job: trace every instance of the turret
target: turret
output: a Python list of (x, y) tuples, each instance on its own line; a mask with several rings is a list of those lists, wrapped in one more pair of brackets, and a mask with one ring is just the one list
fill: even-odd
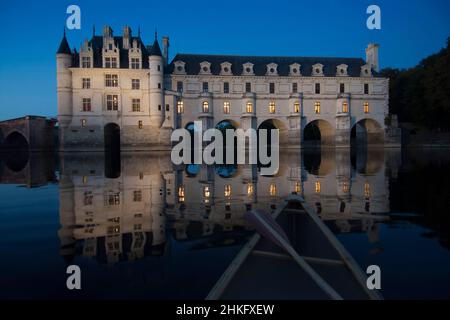
[(378, 53), (379, 45), (377, 44), (371, 43), (367, 46), (366, 51), (366, 63), (370, 65), (372, 69), (376, 71), (377, 73), (379, 70), (379, 62)]
[(58, 115), (58, 119), (60, 128), (64, 128), (68, 126), (71, 120), (72, 114), (72, 77), (70, 69), (69, 69), (72, 65), (72, 53), (69, 46), (66, 36), (65, 29), (64, 34), (57, 52), (56, 54), (57, 74), (57, 95)]
[(164, 63), (160, 47), (158, 42), (156, 32), (155, 34), (155, 39), (150, 51), (149, 61), (150, 73), (150, 114), (151, 122), (161, 126), (164, 119), (164, 93), (163, 89), (164, 79)]

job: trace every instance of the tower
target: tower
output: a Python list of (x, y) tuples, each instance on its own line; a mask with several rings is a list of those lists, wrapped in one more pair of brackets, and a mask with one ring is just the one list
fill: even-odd
[(164, 119), (164, 94), (163, 89), (164, 79), (164, 63), (160, 47), (157, 39), (157, 35), (155, 31), (155, 39), (153, 44), (151, 48), (149, 59), (150, 77), (150, 117), (151, 123), (157, 125), (159, 129)]
[(57, 52), (56, 54), (57, 72), (57, 98), (59, 130), (59, 134), (61, 146), (64, 146), (65, 139), (64, 134), (72, 119), (72, 112), (73, 108), (72, 103), (72, 76), (69, 68), (72, 66), (72, 54), (66, 37), (65, 28), (64, 30), (64, 34)]
[(366, 63), (370, 65), (372, 69), (376, 71), (377, 73), (379, 70), (379, 63), (378, 52), (379, 46), (378, 44), (370, 43), (366, 49)]

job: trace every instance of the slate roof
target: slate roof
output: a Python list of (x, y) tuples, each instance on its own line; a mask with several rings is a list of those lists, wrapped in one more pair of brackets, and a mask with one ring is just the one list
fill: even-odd
[[(93, 36), (89, 42), (89, 46), (92, 46), (93, 51), (94, 55), (93, 68), (102, 68), (102, 58), (103, 40), (103, 36)], [(114, 36), (114, 41), (119, 50), (120, 61), (119, 61), (121, 69), (129, 69), (129, 64), (128, 49), (123, 48), (123, 36)], [(140, 37), (130, 37), (130, 47), (135, 39), (142, 52), (142, 68), (149, 68), (148, 58), (150, 54), (151, 47), (145, 45)], [(74, 53), (73, 62), (73, 67), (79, 67), (79, 55)]]
[[(231, 69), (233, 75), (242, 75), (243, 71), (243, 64), (249, 62), (253, 64), (253, 71), (256, 76), (265, 76), (267, 71), (267, 65), (275, 62), (278, 66), (277, 70), (279, 76), (288, 76), (290, 71), (290, 65), (296, 63), (301, 65), (300, 69), (302, 76), (310, 76), (312, 73), (312, 65), (319, 63), (324, 64), (323, 70), (324, 76), (334, 77), (336, 74), (336, 67), (341, 64), (349, 65), (347, 70), (348, 76), (356, 77), (360, 77), (361, 67), (367, 63), (362, 58), (341, 58), (319, 57), (294, 57), (254, 56), (218, 55), (191, 54), (177, 54), (173, 59), (168, 68), (168, 73), (173, 73), (174, 69), (174, 62), (182, 60), (185, 64), (185, 70), (187, 75), (195, 75), (199, 74), (200, 68), (200, 63), (204, 61), (211, 63), (211, 73), (214, 75), (219, 75), (221, 70), (221, 63), (228, 62), (232, 64)], [(371, 71), (374, 76), (378, 75), (375, 71)]]
[(59, 47), (57, 51), (57, 54), (70, 54), (72, 53), (66, 37), (64, 32), (64, 34), (63, 39), (62, 39)]
[(154, 42), (151, 48), (150, 55), (153, 56), (162, 56), (161, 50), (158, 42), (156, 38), (155, 38)]

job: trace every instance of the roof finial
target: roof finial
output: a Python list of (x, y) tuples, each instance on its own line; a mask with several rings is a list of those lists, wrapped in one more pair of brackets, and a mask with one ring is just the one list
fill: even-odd
[(157, 29), (155, 26), (155, 40), (157, 40)]

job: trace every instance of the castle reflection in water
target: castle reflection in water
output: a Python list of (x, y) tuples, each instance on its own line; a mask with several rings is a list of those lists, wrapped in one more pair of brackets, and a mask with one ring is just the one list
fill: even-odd
[(77, 154), (73, 153), (60, 154), (58, 160), (32, 155), (28, 160), (18, 164), (8, 164), (8, 158), (1, 166), (0, 183), (22, 183), (32, 187), (51, 182), (59, 182), (60, 253), (68, 262), (78, 255), (94, 258), (101, 263), (113, 264), (125, 260), (133, 260), (152, 255), (163, 255), (169, 250), (171, 241), (190, 241), (203, 240), (196, 249), (243, 244), (253, 232), (244, 219), (244, 213), (251, 208), (259, 208), (269, 211), (274, 210), (286, 196), (292, 193), (301, 194), (336, 233), (365, 232), (372, 243), (378, 240), (378, 220), (370, 217), (389, 212), (389, 180), (395, 177), (401, 161), (400, 149), (359, 150), (345, 149), (292, 150), (280, 152), (280, 172), (275, 176), (261, 176), (257, 165), (219, 166), (194, 165), (176, 166), (172, 164), (169, 153), (138, 153), (122, 154), (119, 159), (100, 153)]
[[(134, 260), (149, 255), (162, 255), (170, 238), (180, 241), (216, 237), (207, 246), (234, 244), (244, 241), (251, 231), (244, 218), (244, 213), (251, 208), (261, 208), (269, 211), (274, 210), (283, 198), (292, 193), (302, 194), (310, 205), (326, 220), (333, 220), (331, 226), (335, 232), (367, 232), (370, 241), (377, 241), (378, 231), (376, 221), (365, 216), (389, 212), (389, 182), (386, 172), (389, 167), (390, 175), (399, 162), (399, 152), (369, 152), (365, 149), (354, 155), (347, 149), (330, 152), (296, 150), (280, 154), (280, 169), (277, 176), (260, 176), (256, 165), (222, 166), (191, 165), (178, 167), (171, 164), (170, 154), (123, 154), (120, 160), (115, 163), (101, 154), (78, 156), (66, 154), (60, 158), (60, 228), (61, 254), (70, 260), (77, 254), (94, 257), (100, 262), (113, 263), (123, 260)], [(364, 218), (356, 216), (364, 213)]]

